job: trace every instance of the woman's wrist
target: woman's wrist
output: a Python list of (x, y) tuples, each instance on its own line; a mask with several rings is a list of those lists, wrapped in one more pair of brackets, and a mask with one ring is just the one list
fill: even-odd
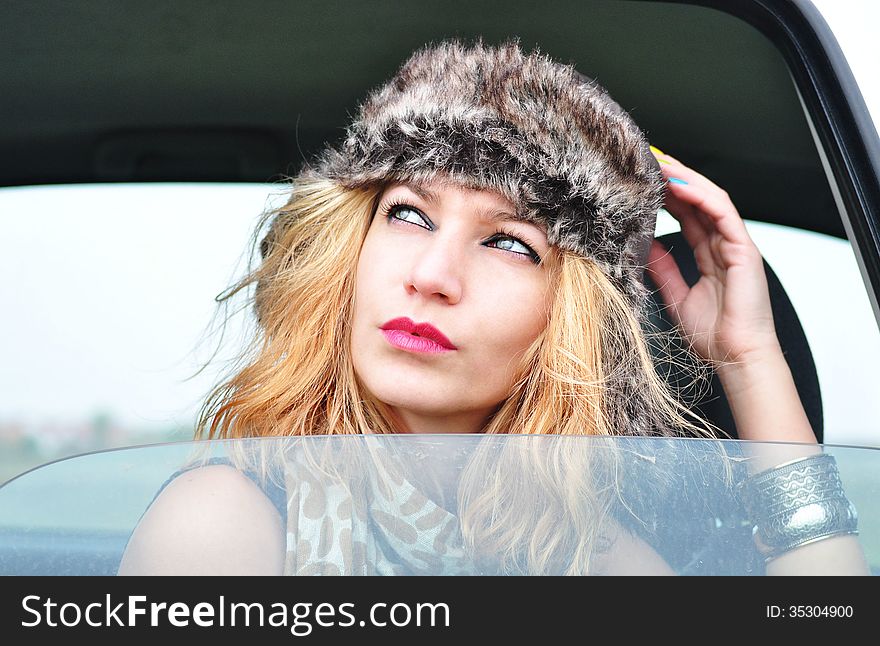
[(780, 372), (781, 366), (788, 367), (782, 349), (778, 342), (774, 340), (762, 346), (738, 353), (736, 360), (720, 362), (716, 368), (716, 372), (724, 387), (726, 393), (737, 392), (748, 389)]
[(855, 508), (845, 494), (834, 456), (819, 453), (789, 462), (750, 476), (741, 485), (741, 495), (754, 527), (756, 545), (765, 558), (769, 561), (800, 547), (837, 536), (858, 533), (858, 517)]
[[(740, 355), (739, 360), (721, 365), (717, 370), (735, 421), (738, 438), (745, 440), (771, 442), (815, 443), (816, 439), (802, 404), (790, 370), (778, 343)], [(766, 468), (774, 465), (760, 460), (760, 466)]]

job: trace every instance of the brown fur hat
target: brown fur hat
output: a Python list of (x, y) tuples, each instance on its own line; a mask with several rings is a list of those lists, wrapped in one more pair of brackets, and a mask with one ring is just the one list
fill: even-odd
[(628, 297), (635, 310), (640, 308), (647, 291), (641, 279), (664, 190), (663, 178), (645, 136), (630, 117), (603, 89), (570, 66), (558, 63), (536, 50), (524, 55), (516, 40), (494, 47), (478, 42), (470, 46), (457, 41), (446, 41), (417, 50), (392, 79), (371, 93), (361, 106), (340, 148), (327, 147), (317, 164), (303, 172), (331, 178), (350, 189), (389, 179), (422, 182), (441, 177), (468, 187), (495, 190), (517, 206), (519, 218), (545, 227), (549, 243), (597, 261)]

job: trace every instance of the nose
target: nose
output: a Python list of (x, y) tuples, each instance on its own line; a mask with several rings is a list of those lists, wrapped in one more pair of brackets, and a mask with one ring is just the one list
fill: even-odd
[(451, 305), (460, 301), (463, 290), (463, 280), (465, 269), (465, 260), (459, 243), (437, 235), (430, 241), (416, 247), (406, 279), (406, 290), (411, 295), (418, 294), (429, 300), (439, 300)]

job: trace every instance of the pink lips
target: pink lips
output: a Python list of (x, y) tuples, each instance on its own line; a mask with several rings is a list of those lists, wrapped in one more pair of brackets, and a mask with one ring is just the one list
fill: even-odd
[(428, 323), (421, 323), (417, 324), (407, 317), (400, 317), (388, 321), (380, 327), (386, 339), (392, 345), (403, 350), (421, 353), (440, 353), (458, 349), (438, 329)]

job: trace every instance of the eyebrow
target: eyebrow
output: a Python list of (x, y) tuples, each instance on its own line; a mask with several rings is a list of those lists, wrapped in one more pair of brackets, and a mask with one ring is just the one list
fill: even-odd
[[(501, 209), (481, 209), (477, 211), (478, 217), (490, 223), (503, 222), (518, 222), (523, 221), (508, 211)], [(406, 182), (400, 184), (409, 189), (430, 205), (437, 207), (440, 201), (438, 194), (425, 187), (414, 183)]]

